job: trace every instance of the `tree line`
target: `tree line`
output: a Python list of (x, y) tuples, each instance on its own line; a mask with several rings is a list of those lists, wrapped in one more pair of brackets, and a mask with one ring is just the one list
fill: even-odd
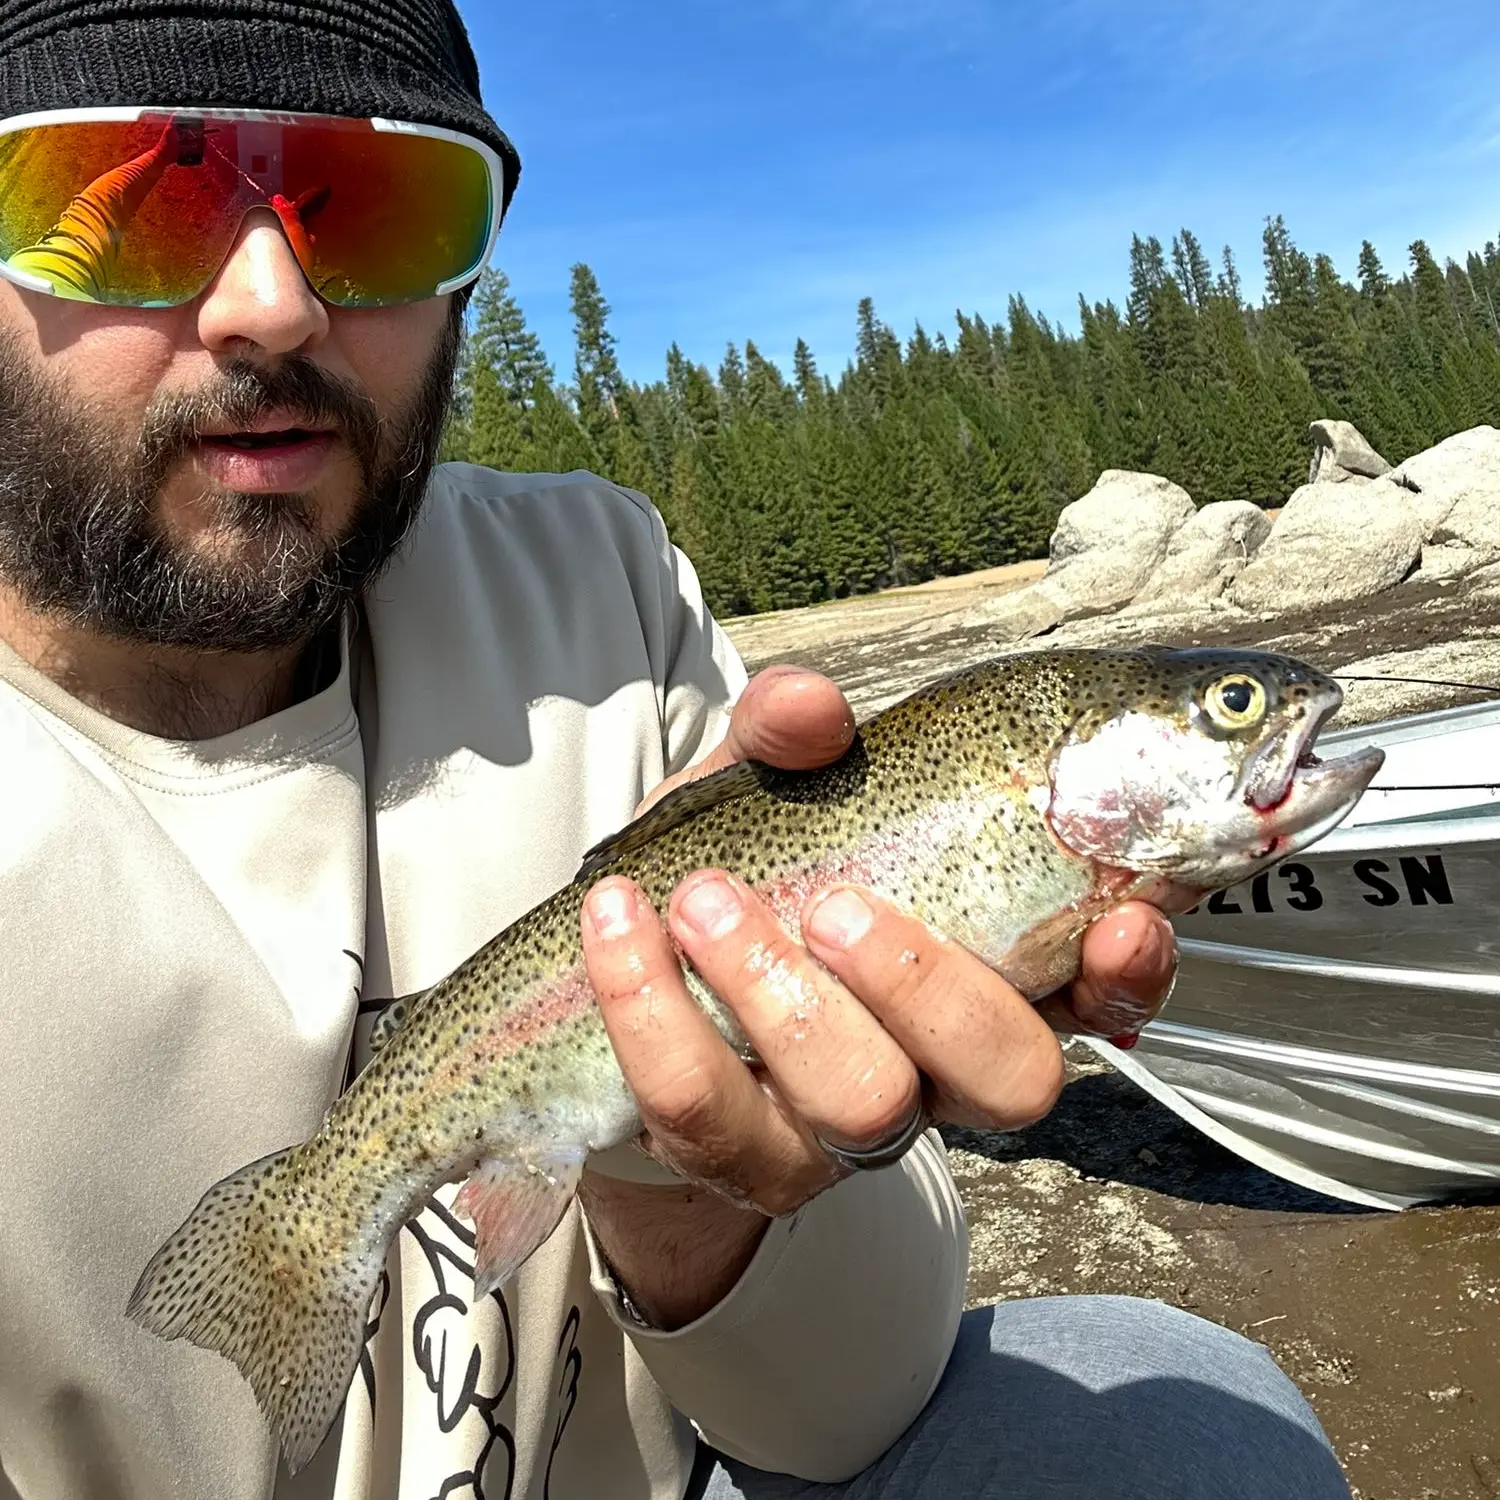
[(750, 343), (729, 346), (716, 373), (671, 347), (663, 378), (645, 385), (623, 379), (604, 294), (588, 265), (574, 266), (570, 285), (575, 337), (571, 380), (561, 382), (500, 271), (487, 271), (473, 298), (444, 456), (516, 471), (591, 471), (651, 496), (700, 573), (710, 605), (723, 617), (796, 606), (1044, 555), (1058, 512), (1111, 467), (1160, 473), (1185, 487), (1199, 502), (1238, 499), (1277, 506), (1308, 476), (1308, 423), (1321, 417), (1350, 419), (1393, 464), (1459, 430), (1500, 420), (1500, 253), (1495, 244), (1441, 267), (1422, 240), (1410, 246), (1408, 270), (1395, 280), (1366, 241), (1351, 283), (1326, 255), (1307, 256), (1277, 216), (1264, 227), (1264, 295), (1252, 305), (1227, 247), (1216, 269), (1193, 233), (1132, 239), (1126, 305), (1079, 300), (1079, 333), (1065, 332), (1012, 296), (1003, 321), (958, 311), (954, 328), (931, 334), (919, 324), (904, 343), (865, 299), (857, 310), (857, 355), (835, 379), (823, 372), (802, 340), (787, 373)]

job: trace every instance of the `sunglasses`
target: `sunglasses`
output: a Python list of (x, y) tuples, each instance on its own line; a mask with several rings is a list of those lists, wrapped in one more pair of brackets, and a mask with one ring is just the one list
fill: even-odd
[(0, 277), (35, 292), (117, 307), (170, 308), (192, 301), (206, 290), (223, 264), (249, 211), (274, 211), (311, 286), (327, 303), (348, 309), (399, 306), (444, 294), (474, 282), (488, 260), (500, 228), (505, 172), (498, 155), (482, 142), (442, 128), (383, 120), (223, 109), (97, 108), (39, 113), (0, 121)]

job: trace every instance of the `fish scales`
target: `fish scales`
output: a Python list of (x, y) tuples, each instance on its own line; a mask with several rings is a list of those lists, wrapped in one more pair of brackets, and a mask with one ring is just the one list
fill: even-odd
[[(835, 882), (863, 883), (974, 952), (1035, 1000), (1075, 975), (1082, 933), (1097, 915), (1132, 894), (1178, 910), (1319, 838), (1346, 815), (1378, 766), (1377, 751), (1323, 767), (1309, 754), (1313, 737), (1341, 699), (1334, 682), (1300, 663), (1260, 652), (1144, 650), (1029, 653), (974, 668), (922, 690), (862, 726), (849, 753), (823, 771), (792, 773), (744, 764), (678, 791), (587, 858), (578, 878), (509, 927), (383, 1026), (383, 1044), (313, 1137), (218, 1183), (146, 1267), (128, 1311), (163, 1337), (185, 1337), (233, 1358), (252, 1386), (294, 1470), (310, 1458), (331, 1424), (356, 1363), (368, 1299), (394, 1236), (442, 1184), (470, 1177), (455, 1205), (476, 1223), (478, 1293), (510, 1276), (555, 1228), (573, 1195), (587, 1154), (631, 1138), (641, 1126), (585, 973), (580, 932), (582, 901), (598, 878), (628, 876), (660, 910), (683, 878), (703, 867), (727, 868), (764, 897), (793, 938), (808, 895)], [(688, 969), (689, 986), (723, 1035), (747, 1057), (754, 1056), (730, 1011)]]

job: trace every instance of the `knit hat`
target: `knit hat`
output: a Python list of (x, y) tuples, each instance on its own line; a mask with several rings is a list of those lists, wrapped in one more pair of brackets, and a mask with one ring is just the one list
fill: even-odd
[(509, 206), (520, 173), (519, 155), (483, 106), (476, 58), (453, 0), (150, 0), (0, 0), (0, 118), (42, 110), (112, 105), (229, 107), (396, 119), (454, 129), (484, 141), (498, 152), (506, 169), (502, 211)]

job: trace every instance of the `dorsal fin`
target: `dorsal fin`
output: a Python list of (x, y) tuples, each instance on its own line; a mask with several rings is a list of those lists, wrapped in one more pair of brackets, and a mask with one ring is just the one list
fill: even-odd
[(809, 804), (840, 802), (864, 793), (869, 772), (869, 756), (862, 732), (856, 734), (847, 752), (834, 763), (813, 771), (784, 771), (753, 760), (743, 761), (675, 790), (631, 824), (587, 852), (574, 881), (590, 881), (620, 857), (644, 846), (668, 830), (708, 809), (762, 790), (777, 802)]
[(757, 762), (744, 761), (679, 787), (622, 830), (602, 841), (586, 853), (575, 880), (590, 881), (617, 859), (646, 845), (666, 831), (704, 810), (744, 796), (762, 787), (764, 770)]

